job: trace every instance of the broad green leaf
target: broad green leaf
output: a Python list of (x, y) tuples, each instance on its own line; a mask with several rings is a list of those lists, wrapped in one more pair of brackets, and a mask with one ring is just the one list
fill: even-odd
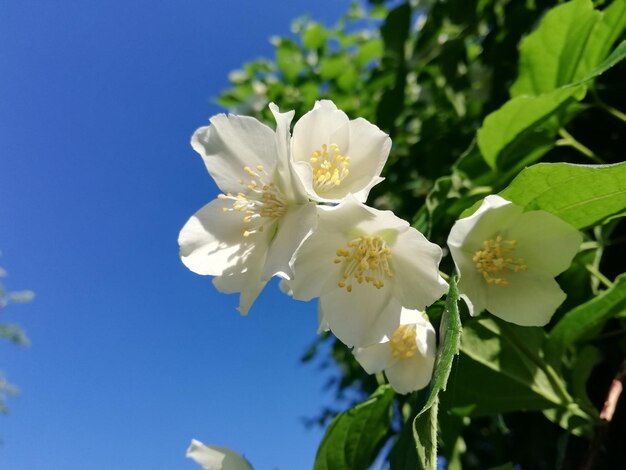
[(615, 215), (626, 212), (626, 163), (610, 165), (578, 165), (563, 163), (543, 163), (529, 167), (522, 171), (500, 195), (505, 198), (530, 210), (540, 209), (550, 212), (579, 229), (583, 229), (598, 224)]
[(549, 374), (547, 366), (540, 355), (545, 341), (545, 332), (540, 328), (515, 326), (493, 318), (473, 319), (466, 323), (462, 336), (460, 360), (454, 376), (456, 380), (444, 397), (451, 410), (458, 414), (466, 416), (486, 416), (499, 413), (524, 410), (544, 410), (557, 409), (558, 413), (553, 416), (556, 422), (573, 433), (579, 435), (588, 432), (592, 419), (578, 407), (567, 391), (564, 381), (555, 374)]
[(616, 280), (613, 286), (596, 297), (566, 313), (550, 332), (546, 350), (547, 358), (555, 364), (559, 363), (563, 352), (568, 348), (583, 340), (588, 339), (598, 333), (609, 319), (622, 312), (626, 307), (626, 275), (621, 275)]
[(437, 470), (437, 419), (439, 399), (436, 397), (433, 403), (426, 411), (419, 414), (415, 419), (413, 423), (413, 434), (416, 445), (419, 469), (422, 470)]
[(604, 59), (615, 41), (619, 37), (626, 26), (626, 0), (617, 0), (604, 12), (594, 10), (591, 0), (575, 0), (553, 8), (548, 12), (536, 30), (522, 41), (520, 48), (520, 61), (518, 78), (511, 88), (511, 96), (530, 95), (537, 95), (551, 91), (582, 79)]
[(573, 84), (574, 85), (580, 84), (592, 79), (593, 79), (602, 74), (615, 65), (626, 58), (626, 41), (623, 41), (613, 50), (609, 56), (594, 68), (586, 75), (579, 81)]
[(558, 122), (550, 127), (547, 137), (539, 133), (539, 127), (574, 99), (579, 99), (585, 94), (583, 86), (559, 89), (539, 96), (521, 96), (511, 99), (500, 108), (486, 117), (481, 128), (477, 131), (477, 143), (486, 162), (493, 168), (500, 166), (500, 160), (512, 160), (511, 155), (519, 155), (516, 149), (527, 139), (539, 136), (543, 142), (534, 142), (533, 148), (545, 148), (545, 151), (535, 158), (538, 158), (553, 145), (554, 137), (560, 126)]
[(314, 466), (314, 470), (326, 470), (345, 469), (364, 470), (370, 466), (373, 461), (383, 442), (384, 437), (388, 434), (391, 423), (391, 406), (393, 401), (394, 393), (390, 386), (382, 385), (367, 400), (336, 416), (329, 426), (317, 452)]

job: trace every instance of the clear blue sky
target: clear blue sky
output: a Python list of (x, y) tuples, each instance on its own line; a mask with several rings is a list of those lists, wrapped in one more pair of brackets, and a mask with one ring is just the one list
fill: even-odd
[(264, 1), (158, 0), (0, 0), (0, 250), (0, 264), (10, 273), (6, 283), (11, 289), (32, 289), (38, 294), (33, 304), (11, 306), (0, 313), (3, 321), (20, 321), (33, 342), (29, 349), (0, 344), (0, 367), (23, 394), (9, 400), (11, 415), (0, 418), (0, 468), (9, 470), (190, 469), (198, 467), (183, 456), (191, 438), (231, 447), (245, 453), (258, 469), (310, 469), (323, 430), (306, 431), (300, 418), (313, 415), (332, 399), (322, 390), (327, 377), (314, 367), (299, 365), (299, 358), (316, 333), (315, 305), (292, 302), (271, 284), (246, 319), (236, 313), (237, 297), (216, 293), (209, 280), (187, 271), (177, 257), (177, 234), (186, 220), (218, 192), (188, 142), (193, 131), (220, 110), (210, 101), (227, 87), (227, 74), (247, 60), (274, 54), (268, 39), (273, 34), (288, 34), (291, 20), (305, 13), (330, 24), (349, 8), (349, 0)]

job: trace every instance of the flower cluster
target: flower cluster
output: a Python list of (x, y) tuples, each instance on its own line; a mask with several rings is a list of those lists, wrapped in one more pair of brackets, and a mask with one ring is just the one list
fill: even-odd
[[(398, 394), (424, 388), (429, 383), (435, 360), (436, 332), (422, 312), (446, 293), (448, 285), (438, 271), (443, 250), (390, 211), (377, 210), (364, 204), (372, 187), (383, 180), (380, 175), (391, 148), (391, 138), (365, 119), (351, 120), (330, 101), (320, 101), (290, 129), (294, 112), (281, 113), (274, 104), (269, 105), (276, 121), (275, 131), (251, 117), (218, 115), (192, 135), (192, 146), (200, 155), (222, 194), (197, 212), (184, 226), (179, 237), (181, 261), (195, 273), (214, 276), (213, 283), (223, 293), (240, 293), (239, 311), (245, 315), (271, 276), (282, 277), (282, 288), (298, 300), (319, 299), (320, 330), (328, 330), (353, 350), (355, 357), (369, 374), (383, 371)], [(523, 325), (544, 325), (565, 297), (553, 277), (567, 268), (581, 241), (580, 233), (554, 216), (542, 211), (527, 211), (497, 196), (489, 196), (472, 216), (459, 220), (451, 231), (448, 244), (460, 277), (459, 289), (472, 315), (485, 309), (506, 320)]]

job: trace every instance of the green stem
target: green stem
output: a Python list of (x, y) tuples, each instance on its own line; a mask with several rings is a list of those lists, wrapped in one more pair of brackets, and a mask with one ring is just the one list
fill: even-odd
[(626, 123), (626, 114), (618, 110), (617, 109), (603, 103), (602, 103), (600, 107), (607, 112), (618, 119)]
[(441, 271), (439, 271), (440, 276), (445, 280), (448, 281), (450, 280), (450, 276), (447, 274)]
[(561, 146), (569, 146), (575, 149), (588, 158), (596, 163), (603, 164), (603, 160), (594, 154), (593, 151), (575, 139), (564, 127), (559, 130), (559, 135), (563, 138), (556, 142), (556, 145)]
[(610, 114), (616, 118), (626, 123), (626, 114), (619, 110), (603, 102), (600, 98), (595, 90), (592, 90), (594, 101), (596, 106)]
[(585, 266), (588, 271), (599, 281), (608, 288), (612, 288), (613, 286), (613, 282), (611, 281), (598, 270), (596, 266), (589, 264), (585, 265)]

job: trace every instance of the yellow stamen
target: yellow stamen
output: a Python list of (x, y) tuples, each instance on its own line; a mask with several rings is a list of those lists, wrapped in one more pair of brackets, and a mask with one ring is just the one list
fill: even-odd
[(349, 167), (350, 157), (341, 155), (338, 145), (334, 144), (330, 144), (330, 152), (327, 145), (323, 144), (321, 150), (317, 150), (313, 152), (310, 158), (310, 162), (313, 172), (313, 185), (315, 190), (319, 193), (324, 193), (340, 185), (349, 174)]
[(397, 328), (393, 334), (390, 340), (391, 353), (394, 358), (403, 359), (407, 359), (413, 356), (417, 353), (416, 332), (416, 328), (415, 324), (411, 324), (407, 325), (402, 325)]
[(511, 256), (517, 245), (517, 240), (507, 240), (499, 235), (495, 239), (491, 239), (483, 241), (483, 249), (476, 251), (472, 259), (476, 268), (482, 275), (486, 282), (490, 285), (507, 286), (510, 282), (506, 277), (507, 272), (516, 272), (525, 271), (529, 268), (525, 263), (524, 258), (515, 258)]
[(378, 289), (384, 287), (384, 279), (393, 277), (390, 265), (392, 256), (391, 250), (380, 236), (361, 236), (348, 242), (346, 248), (341, 248), (336, 251), (337, 258), (333, 259), (335, 264), (343, 263), (341, 275), (341, 280), (337, 281), (340, 288), (346, 288), (347, 292), (352, 292), (352, 284), (350, 281), (354, 279), (360, 284), (365, 282), (372, 285)]

